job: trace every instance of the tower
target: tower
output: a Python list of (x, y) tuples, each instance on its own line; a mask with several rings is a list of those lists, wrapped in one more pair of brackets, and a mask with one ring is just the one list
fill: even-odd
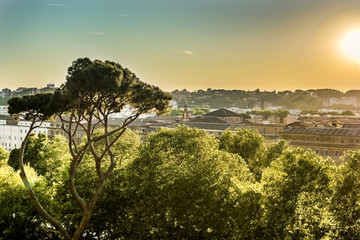
[(185, 122), (190, 120), (190, 114), (188, 110), (188, 107), (187, 102), (184, 106), (184, 109), (182, 113), (181, 122)]

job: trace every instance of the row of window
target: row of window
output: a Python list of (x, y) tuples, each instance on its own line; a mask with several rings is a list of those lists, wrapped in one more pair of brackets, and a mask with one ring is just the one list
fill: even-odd
[[(340, 156), (339, 155), (339, 151), (338, 150), (334, 150), (332, 155), (336, 157)], [(326, 156), (330, 156), (330, 151), (326, 149), (326, 150), (323, 151), (324, 154), (322, 155)], [(314, 150), (317, 155), (320, 155), (320, 150), (318, 149), (316, 149)]]
[(359, 139), (349, 138), (343, 139), (345, 138), (324, 138), (314, 137), (296, 136), (285, 136), (281, 137), (286, 140), (293, 140), (308, 141), (325, 142), (342, 143), (358, 143), (360, 142)]
[[(4, 147), (9, 147), (10, 148), (11, 147), (11, 143), (8, 144), (3, 142), (0, 144)], [(14, 144), (14, 148), (18, 147), (17, 146), (17, 144)]]
[[(0, 135), (0, 139), (7, 139), (7, 137), (10, 141), (11, 140), (11, 136), (6, 137), (6, 136), (2, 138)], [(15, 136), (12, 138), (15, 140), (17, 140), (17, 137)], [(20, 138), (21, 142), (23, 139), (21, 136)]]

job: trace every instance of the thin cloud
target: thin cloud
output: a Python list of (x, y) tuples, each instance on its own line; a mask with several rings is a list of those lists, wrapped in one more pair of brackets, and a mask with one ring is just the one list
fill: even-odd
[(126, 17), (130, 17), (132, 15), (124, 14), (120, 14), (120, 16)]
[(192, 55), (194, 54), (193, 51), (189, 50), (183, 50), (182, 52), (183, 54)]
[(88, 33), (101, 36), (106, 36), (106, 34), (102, 32), (97, 32), (92, 31), (88, 32)]
[(49, 3), (45, 5), (49, 6), (62, 7), (67, 7), (72, 5), (66, 4), (59, 4), (55, 3), (53, 4)]

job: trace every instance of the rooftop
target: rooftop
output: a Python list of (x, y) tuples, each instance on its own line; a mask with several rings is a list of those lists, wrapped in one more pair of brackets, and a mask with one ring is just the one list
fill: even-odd
[(205, 117), (240, 117), (241, 115), (239, 114), (226, 109), (222, 108), (206, 114), (202, 116)]
[(359, 136), (360, 138), (360, 129), (346, 128), (291, 128), (281, 131), (281, 133), (300, 134), (316, 135), (331, 136)]

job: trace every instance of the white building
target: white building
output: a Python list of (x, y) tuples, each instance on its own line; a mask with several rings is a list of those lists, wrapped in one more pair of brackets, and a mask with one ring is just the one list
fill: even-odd
[(6, 105), (0, 105), (0, 115), (3, 116), (9, 116), (8, 110), (8, 106)]
[[(17, 121), (15, 120), (10, 119), (7, 117), (2, 116), (1, 118), (0, 116), (0, 146), (3, 146), (7, 151), (11, 151), (12, 149), (21, 147), (21, 144), (29, 130), (31, 123), (30, 121), (22, 120)], [(50, 125), (50, 123), (44, 122), (41, 126), (32, 131), (34, 132), (33, 133), (37, 135), (37, 134), (42, 133), (46, 135), (48, 135), (48, 129)]]

